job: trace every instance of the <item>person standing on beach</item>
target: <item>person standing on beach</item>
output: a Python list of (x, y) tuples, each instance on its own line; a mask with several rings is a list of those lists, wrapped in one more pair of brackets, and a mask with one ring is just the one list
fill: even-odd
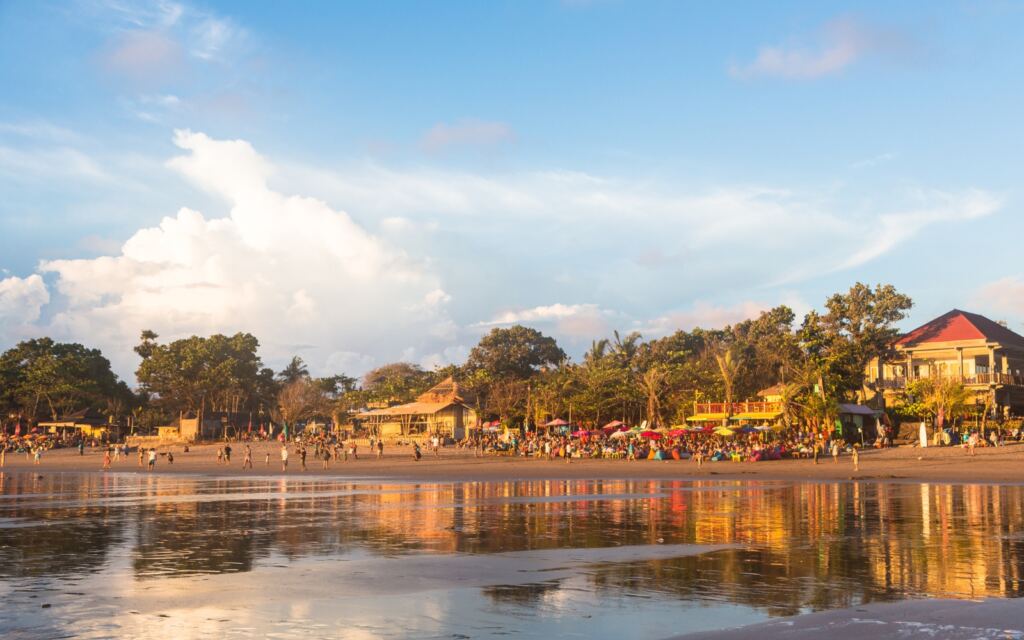
[(102, 469), (105, 471), (109, 470), (111, 466), (111, 456), (109, 448), (104, 452), (103, 464)]
[(301, 465), (301, 470), (306, 472), (307, 468), (306, 463), (307, 454), (307, 450), (305, 446), (301, 446), (299, 450), (300, 461)]
[(383, 440), (381, 439), (376, 440), (377, 458), (378, 460), (382, 459), (383, 455), (384, 447)]
[(145, 456), (145, 451), (141, 444), (138, 448), (138, 465), (140, 468), (144, 466)]
[(265, 455), (265, 466), (269, 466), (270, 459), (271, 455), (269, 451), (270, 450), (268, 450)]
[(80, 437), (78, 444), (78, 451), (80, 456), (84, 456), (84, 439)]
[(282, 465), (282, 472), (287, 472), (288, 460), (288, 450), (286, 444), (282, 443), (280, 452), (280, 456)]
[(978, 443), (978, 436), (977, 432), (972, 432), (968, 438), (967, 442), (968, 456), (975, 456), (975, 449)]
[(855, 444), (852, 450), (852, 458), (855, 471), (859, 471), (859, 449)]
[(247, 468), (252, 469), (253, 466), (252, 461), (252, 452), (250, 446), (246, 444), (242, 467), (243, 470)]
[(157, 453), (155, 448), (150, 448), (148, 454), (148, 471), (154, 471), (157, 458)]
[(112, 460), (116, 463), (119, 459), (121, 450), (120, 445), (114, 445), (113, 448), (113, 456)]
[(838, 440), (833, 440), (831, 444), (831, 454), (834, 460), (834, 463), (838, 464), (838, 461), (840, 453), (840, 446)]

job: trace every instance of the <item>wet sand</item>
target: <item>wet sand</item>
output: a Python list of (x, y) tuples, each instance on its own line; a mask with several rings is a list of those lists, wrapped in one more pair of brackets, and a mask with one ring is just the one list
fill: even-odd
[(794, 640), (828, 638), (835, 640), (874, 640), (878, 638), (965, 640), (1004, 640), (1024, 638), (1024, 599), (990, 599), (978, 602), (965, 600), (908, 600), (891, 603), (874, 603), (846, 609), (833, 610), (780, 619), (728, 630), (681, 635), (675, 640), (737, 640), (751, 638), (762, 640)]
[[(844, 454), (836, 464), (831, 458), (822, 458), (816, 466), (812, 460), (790, 460), (755, 462), (706, 462), (701, 468), (693, 461), (574, 460), (569, 465), (563, 461), (495, 456), (475, 457), (472, 451), (447, 448), (436, 458), (428, 452), (419, 462), (413, 461), (410, 447), (388, 447), (382, 460), (376, 459), (365, 446), (359, 460), (332, 461), (326, 470), (320, 461), (307, 458), (307, 470), (302, 472), (297, 453), (291, 452), (287, 475), (292, 477), (319, 476), (400, 479), (441, 481), (532, 479), (662, 479), (707, 479), (826, 480), (852, 480), (1024, 484), (1024, 445), (1014, 444), (1002, 447), (978, 449), (974, 458), (958, 447), (920, 449), (909, 447), (865, 451), (860, 455), (860, 469), (855, 471), (851, 456)], [(154, 473), (181, 473), (234, 476), (282, 475), (278, 444), (270, 443), (253, 444), (253, 470), (241, 470), (244, 445), (234, 444), (231, 465), (219, 464), (216, 458), (217, 444), (194, 445), (187, 454), (180, 445), (158, 448), (159, 453), (174, 452), (174, 464), (168, 464), (165, 456), (160, 456)], [(40, 465), (34, 465), (26, 455), (8, 453), (4, 471), (71, 472), (102, 472), (102, 449), (87, 449), (83, 457), (73, 448), (45, 452)], [(146, 473), (134, 453), (112, 464), (114, 472)], [(271, 455), (269, 465), (265, 461), (267, 452)]]

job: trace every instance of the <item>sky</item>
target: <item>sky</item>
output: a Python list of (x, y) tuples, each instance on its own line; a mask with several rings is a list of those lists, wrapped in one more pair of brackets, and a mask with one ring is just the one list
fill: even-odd
[(954, 308), (977, 311), (1024, 332), (1024, 262), (1020, 259), (1024, 92), (1024, 1), (699, 3), (611, 0), (266, 3), (102, 0), (0, 2), (0, 349), (41, 334), (101, 348), (120, 375), (130, 379), (139, 361), (130, 349), (145, 328), (167, 339), (247, 330), (259, 338), (265, 363), (278, 368), (298, 354), (316, 375), (362, 372), (401, 359), (430, 367), (461, 361), (485, 332), (520, 322), (554, 336), (572, 356), (615, 329), (655, 338), (680, 329), (723, 326), (785, 303), (801, 315), (857, 281), (893, 284), (915, 300), (906, 329)]

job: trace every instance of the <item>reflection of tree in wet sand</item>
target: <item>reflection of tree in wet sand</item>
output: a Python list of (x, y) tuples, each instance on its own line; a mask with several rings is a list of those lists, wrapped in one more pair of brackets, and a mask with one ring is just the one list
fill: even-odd
[[(3, 478), (0, 488), (4, 494), (27, 494), (26, 499), (4, 501), (0, 519), (9, 521), (9, 525), (0, 527), (0, 577), (68, 576), (100, 570), (107, 561), (110, 548), (123, 541), (123, 528), (115, 523), (114, 513), (120, 510), (112, 506), (87, 502), (88, 498), (96, 496), (110, 483), (105, 479), (95, 476), (71, 479), (61, 474), (38, 476), (34, 474), (20, 474)], [(53, 500), (52, 496), (60, 496), (60, 502)], [(63, 501), (73, 501), (70, 506)]]
[[(126, 545), (136, 577), (250, 571), (260, 563), (279, 564), (302, 558), (353, 553), (394, 556), (411, 553), (495, 553), (511, 551), (668, 543), (737, 544), (738, 548), (699, 556), (588, 567), (585, 572), (595, 589), (607, 594), (657, 592), (687, 599), (727, 600), (785, 614), (919, 594), (964, 597), (1024, 595), (1024, 489), (1018, 487), (848, 483), (601, 481), (575, 480), (433, 484), (395, 483), (361, 484), (350, 481), (318, 480), (302, 483), (273, 480), (190, 479), (162, 476), (139, 479), (84, 476), (38, 480), (27, 476), (4, 487), (6, 494), (27, 494), (0, 506), (8, 526), (0, 528), (0, 575), (59, 575), (102, 568), (112, 545)], [(498, 602), (528, 602), (560, 588), (557, 582), (487, 589), (484, 593)]]

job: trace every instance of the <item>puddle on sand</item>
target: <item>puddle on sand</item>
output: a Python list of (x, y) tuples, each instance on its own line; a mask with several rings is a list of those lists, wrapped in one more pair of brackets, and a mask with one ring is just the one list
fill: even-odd
[(4, 637), (317, 637), (610, 637), (657, 638), (692, 631), (728, 627), (806, 611), (918, 596), (1017, 597), (1024, 588), (1024, 490), (1020, 487), (749, 481), (555, 481), (424, 483), (339, 480), (242, 479), (120, 474), (3, 475), (0, 505), (0, 635)]

